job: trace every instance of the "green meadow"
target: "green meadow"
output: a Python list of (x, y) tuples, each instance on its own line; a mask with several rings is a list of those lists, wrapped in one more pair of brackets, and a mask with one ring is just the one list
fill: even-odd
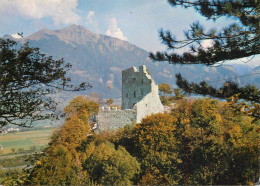
[(46, 128), (42, 129), (29, 131), (19, 132), (5, 134), (1, 134), (0, 137), (0, 143), (3, 147), (2, 151), (1, 149), (0, 151), (1, 155), (17, 154), (32, 151), (41, 151), (48, 143), (52, 134), (55, 129), (53, 128)]

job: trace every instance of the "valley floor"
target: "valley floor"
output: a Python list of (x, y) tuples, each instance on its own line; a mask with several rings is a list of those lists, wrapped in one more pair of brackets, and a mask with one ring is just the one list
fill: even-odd
[(28, 163), (26, 160), (30, 155), (35, 153), (36, 152), (40, 152), (46, 147), (50, 140), (50, 138), (55, 128), (43, 128), (41, 129), (33, 130), (29, 131), (19, 132), (5, 134), (1, 134), (0, 137), (0, 143), (3, 147), (4, 148), (0, 150), (0, 166), (2, 170), (10, 169), (14, 168), (23, 167), (27, 165)]

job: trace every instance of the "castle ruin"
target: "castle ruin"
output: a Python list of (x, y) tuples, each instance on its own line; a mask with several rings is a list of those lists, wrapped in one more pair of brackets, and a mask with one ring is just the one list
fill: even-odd
[(97, 122), (99, 130), (111, 130), (120, 128), (127, 124), (130, 124), (136, 121), (136, 123), (140, 123), (143, 118), (154, 113), (163, 112), (163, 106), (161, 103), (158, 92), (158, 85), (156, 85), (154, 81), (149, 74), (149, 73), (145, 65), (139, 66), (139, 71), (134, 67), (127, 69), (122, 71), (122, 110), (117, 110), (117, 108), (102, 108), (99, 112), (97, 116)]

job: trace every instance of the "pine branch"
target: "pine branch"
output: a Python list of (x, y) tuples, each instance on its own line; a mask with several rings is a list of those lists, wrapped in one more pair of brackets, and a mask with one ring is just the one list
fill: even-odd
[(208, 85), (205, 81), (200, 82), (199, 84), (195, 83), (194, 82), (190, 83), (186, 80), (182, 78), (181, 74), (176, 74), (176, 78), (177, 78), (176, 84), (186, 92), (197, 94), (205, 96), (209, 96), (211, 97), (223, 99), (227, 99), (235, 95), (235, 94), (239, 94), (239, 98), (248, 102), (260, 104), (260, 90), (256, 87), (253, 85), (247, 85), (243, 87), (238, 87), (238, 84), (235, 83), (230, 81), (226, 81), (226, 82), (223, 86), (218, 89)]
[[(180, 74), (176, 74), (176, 78), (177, 78), (176, 84), (187, 93), (199, 94), (200, 95), (213, 97), (214, 98), (225, 99), (229, 102), (230, 106), (234, 108), (236, 110), (254, 118), (253, 122), (260, 120), (260, 109), (259, 111), (260, 105), (260, 90), (256, 87), (253, 85), (247, 85), (243, 87), (239, 87), (236, 83), (230, 81), (226, 81), (223, 86), (218, 89), (208, 85), (205, 81), (203, 81), (198, 84), (193, 82), (191, 83), (184, 79), (182, 77)], [(251, 102), (248, 105), (247, 102)]]
[[(240, 24), (232, 24), (218, 32), (214, 28), (207, 32), (205, 31), (204, 27), (197, 22), (192, 24), (189, 30), (184, 32), (185, 38), (184, 40), (177, 40), (173, 34), (169, 31), (159, 30), (159, 36), (163, 44), (167, 46), (168, 50), (163, 52), (150, 53), (150, 58), (155, 61), (166, 61), (172, 64), (198, 64), (213, 65), (217, 63), (222, 63), (228, 60), (232, 60), (256, 55), (260, 53), (259, 11), (260, 5), (255, 1), (248, 0), (244, 1), (226, 0), (193, 0), (195, 1), (187, 0), (167, 0), (173, 7), (180, 6), (187, 8), (194, 7), (201, 15), (211, 19), (216, 19), (221, 16), (234, 17), (240, 20)], [(189, 47), (189, 50), (180, 54), (174, 51), (176, 50)], [(211, 41), (211, 46), (203, 47), (203, 41)]]

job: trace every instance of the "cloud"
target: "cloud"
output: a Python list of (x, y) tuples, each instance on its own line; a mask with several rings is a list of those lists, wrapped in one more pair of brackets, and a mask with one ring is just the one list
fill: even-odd
[(98, 23), (95, 16), (95, 12), (91, 10), (92, 11), (89, 11), (87, 16), (86, 19), (87, 19), (86, 23), (87, 27), (90, 27), (90, 30), (92, 28), (94, 32), (99, 33), (100, 33), (100, 30), (98, 28)]
[(113, 66), (115, 67), (110, 67), (109, 70), (115, 72), (116, 73), (120, 73), (121, 74), (123, 69), (121, 69), (118, 67)]
[(23, 38), (21, 36), (16, 33), (17, 34), (12, 34), (11, 36), (16, 39), (18, 39)]
[(80, 19), (76, 12), (77, 10), (76, 8), (78, 4), (78, 0), (1, 0), (0, 3), (0, 11), (1, 17), (14, 16), (14, 15), (19, 16), (21, 16), (25, 18), (34, 19), (40, 19), (46, 17), (50, 17), (53, 21), (55, 25), (66, 24), (78, 23)]
[(253, 67), (254, 67), (254, 68), (259, 66), (260, 56), (258, 55), (254, 56), (253, 56), (241, 58), (236, 60), (228, 61), (227, 64), (242, 64), (247, 65)]
[(87, 18), (87, 24), (91, 24), (89, 25), (93, 24), (93, 23), (95, 20), (94, 21), (95, 13), (94, 11), (89, 11), (89, 12), (86, 18)]
[(213, 42), (212, 44), (213, 41), (210, 39), (206, 39), (208, 40), (204, 40), (201, 44), (202, 47), (204, 48), (208, 48), (213, 46)]
[(117, 21), (115, 18), (111, 18), (108, 28), (106, 32), (106, 35), (118, 38), (122, 40), (127, 40), (127, 38), (125, 37), (123, 33), (118, 26)]
[(109, 75), (109, 80), (107, 80), (106, 84), (108, 89), (110, 89), (114, 88), (113, 84), (114, 80), (114, 75), (112, 74)]

